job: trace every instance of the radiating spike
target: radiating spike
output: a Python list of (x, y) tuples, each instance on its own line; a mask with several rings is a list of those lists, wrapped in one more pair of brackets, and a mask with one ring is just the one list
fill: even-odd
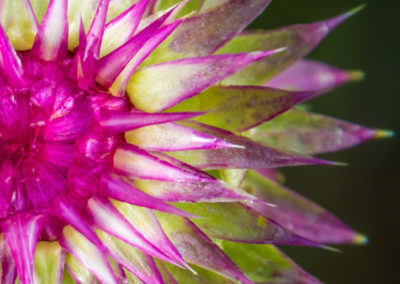
[(102, 111), (101, 114), (100, 124), (103, 130), (108, 133), (121, 133), (138, 128), (150, 125), (164, 123), (174, 121), (182, 120), (192, 118), (196, 116), (203, 114), (201, 113), (192, 112), (170, 113), (156, 113), (156, 114), (136, 112), (132, 113), (132, 112), (105, 111), (104, 111)]
[(2, 27), (0, 25), (0, 68), (2, 69), (2, 73), (6, 75), (9, 84), (17, 87), (25, 85), (25, 82), (23, 74), (23, 70), (21, 62), (18, 56), (8, 38)]
[(257, 243), (280, 244), (300, 246), (324, 247), (324, 246), (301, 236), (283, 227), (271, 219), (263, 216), (250, 208), (239, 203), (176, 203), (177, 207), (202, 217), (190, 220), (203, 231), (208, 237), (250, 243)]
[(2, 284), (14, 284), (17, 276), (16, 266), (9, 247), (3, 235), (0, 235), (0, 280)]
[(152, 155), (132, 145), (127, 144), (123, 144), (117, 148), (114, 155), (114, 167), (120, 172), (129, 177), (134, 177), (142, 179), (151, 179), (165, 181), (183, 182), (188, 181), (198, 182), (205, 181), (215, 181), (212, 177), (201, 171), (193, 168), (187, 165), (179, 164), (175, 164), (170, 161), (166, 161), (158, 157)]
[(254, 172), (249, 171), (241, 187), (251, 192), (255, 196), (267, 202), (270, 202), (276, 205), (275, 207), (266, 206), (260, 203), (253, 203), (248, 205), (264, 216), (272, 219), (281, 225), (295, 233), (313, 241), (326, 244), (351, 243), (355, 243), (363, 239), (361, 235), (356, 232), (349, 227), (332, 214), (326, 210), (296, 193), (273, 181), (262, 177)]
[(152, 125), (129, 131), (125, 133), (125, 138), (128, 143), (133, 144), (147, 151), (171, 151), (194, 150), (203, 149), (226, 148), (233, 147), (235, 146), (226, 141), (218, 138), (175, 123), (164, 123), (162, 124)]
[(61, 196), (54, 201), (50, 212), (73, 227), (81, 234), (85, 236), (92, 244), (98, 247), (98, 249), (102, 250), (104, 249), (101, 242), (95, 233), (90, 226), (87, 220), (83, 217), (81, 212), (75, 207), (72, 201), (68, 198), (64, 196)]
[(345, 149), (374, 138), (379, 138), (381, 133), (388, 135), (392, 132), (383, 132), (341, 120), (318, 114), (312, 113), (299, 109), (293, 109), (263, 124), (243, 133), (246, 136), (264, 145), (271, 146), (284, 151), (293, 151), (299, 153), (312, 155)]
[(137, 231), (152, 244), (156, 244), (158, 249), (172, 260), (176, 262), (190, 270), (191, 269), (187, 264), (171, 242), (165, 234), (153, 212), (149, 208), (133, 206), (126, 203), (116, 201), (112, 201), (114, 206), (118, 209)]
[(176, 21), (159, 29), (157, 33), (153, 34), (151, 38), (147, 41), (135, 55), (118, 76), (110, 88), (111, 93), (117, 96), (124, 96), (126, 88), (132, 75), (136, 70), (139, 66), (156, 47), (169, 35), (179, 26), (181, 20), (176, 20)]
[(169, 182), (149, 180), (136, 180), (136, 185), (142, 190), (148, 194), (160, 200), (167, 202), (237, 202), (242, 201), (255, 202), (254, 197), (239, 189), (229, 187), (228, 185), (222, 182)]
[[(137, 30), (140, 31), (144, 30), (149, 25), (157, 19), (162, 17), (167, 14), (169, 14), (169, 15), (165, 23), (165, 24), (169, 24), (176, 20), (176, 15), (179, 13), (189, 0), (185, 0), (172, 6), (167, 7), (163, 7), (166, 8), (159, 11), (154, 12), (156, 13), (151, 12), (152, 6), (151, 8), (152, 3), (149, 3), (148, 9), (145, 13), (145, 17), (141, 21)], [(176, 2), (174, 3), (178, 2), (180, 1), (174, 1)]]
[(87, 35), (87, 42), (83, 58), (85, 62), (90, 57), (95, 59), (99, 59), (100, 50), (104, 32), (105, 28), (106, 20), (107, 13), (110, 0), (100, 0), (96, 13)]
[[(149, 283), (160, 284), (164, 283), (160, 274), (154, 262), (153, 258), (149, 255), (145, 254), (138, 249), (123, 241), (104, 232), (100, 230), (98, 232), (99, 237), (107, 248), (111, 256), (126, 269), (132, 273), (138, 278), (145, 283)], [(131, 275), (125, 271), (125, 275), (126, 274), (129, 282)]]
[(325, 21), (329, 29), (332, 30), (342, 23), (343, 22), (359, 12), (366, 7), (366, 4), (362, 4), (354, 8), (349, 11), (342, 14), (333, 18), (329, 19)]
[(298, 24), (260, 32), (258, 31), (244, 33), (234, 38), (224, 46), (217, 52), (221, 54), (230, 53), (246, 52), (260, 50), (271, 49), (283, 46), (288, 48), (283, 52), (262, 60), (248, 67), (224, 80), (224, 85), (263, 85), (278, 74), (302, 58), (314, 49), (335, 27), (350, 15), (347, 13), (334, 18), (308, 24)]
[(284, 48), (274, 50), (249, 53), (228, 54), (203, 57), (187, 58), (151, 66), (142, 69), (133, 75), (128, 86), (127, 92), (132, 102), (136, 108), (149, 112), (155, 112), (167, 109), (186, 99), (196, 95), (202, 91), (217, 83), (230, 75), (235, 73), (252, 63), (276, 53), (282, 52)]
[(87, 211), (91, 216), (96, 227), (126, 242), (131, 245), (136, 247), (145, 253), (169, 262), (175, 263), (175, 261), (168, 256), (158, 247), (157, 247), (148, 240), (136, 229), (125, 218), (113, 205), (107, 198), (96, 196), (89, 199), (87, 206)]
[(22, 284), (30, 284), (34, 283), (34, 272), (33, 268), (35, 248), (38, 241), (40, 232), (43, 226), (44, 216), (40, 215), (35, 216), (28, 213), (23, 213), (9, 218), (3, 225), (5, 237), (9, 246), (16, 265), (18, 276)]
[(169, 22), (169, 23), (175, 20), (178, 15), (185, 7), (188, 3), (191, 0), (182, 0), (184, 1), (179, 1), (176, 5), (171, 7), (170, 9), (172, 12), (168, 18), (167, 22)]
[[(230, 39), (239, 33), (263, 11), (269, 4), (271, 0), (254, 0), (251, 4), (235, 0), (228, 0), (214, 9), (193, 16), (188, 18), (174, 36), (174, 41), (170, 48), (173, 52), (182, 53), (195, 53), (198, 55), (207, 55), (211, 54)], [(200, 26), (203, 28), (197, 32), (193, 32), (194, 26)]]
[(329, 88), (335, 88), (349, 82), (355, 82), (363, 79), (364, 73), (360, 71), (348, 71), (339, 69), (319, 62), (304, 59), (299, 61), (281, 73), (276, 76), (265, 85), (269, 87), (288, 90), (319, 90)]
[(78, 85), (81, 89), (87, 90), (95, 85), (93, 81), (95, 74), (95, 65), (99, 57), (102, 40), (105, 28), (105, 24), (108, 7), (110, 0), (100, 0), (92, 23), (86, 36), (85, 35), (84, 24), (82, 18), (80, 20), (79, 41), (79, 45), (75, 53), (73, 67), (71, 71), (73, 77), (77, 77)]
[(101, 185), (98, 192), (106, 197), (114, 198), (113, 199), (132, 204), (137, 206), (141, 206), (168, 213), (185, 217), (195, 217), (195, 216), (179, 209), (160, 200), (144, 193), (132, 184), (128, 183), (121, 178), (115, 175), (103, 175), (101, 181)]
[(165, 232), (182, 255), (187, 262), (197, 265), (206, 269), (211, 270), (228, 277), (232, 279), (238, 280), (242, 283), (252, 283), (229, 258), (221, 249), (217, 246), (197, 227), (193, 223), (187, 219), (175, 216), (164, 214), (156, 214)]
[(101, 284), (101, 283), (92, 272), (88, 269), (71, 254), (67, 253), (65, 264), (65, 268), (67, 272), (67, 273), (63, 274), (66, 276), (64, 278), (67, 283), (78, 284), (84, 284), (88, 283), (95, 284)]
[[(227, 0), (222, 4), (205, 11), (187, 16), (179, 27), (159, 48), (155, 53), (150, 56), (146, 64), (156, 64), (162, 62), (170, 61), (187, 57), (205, 56), (213, 54), (219, 48), (232, 38), (244, 30), (248, 24), (252, 21), (267, 7), (271, 0), (253, 0), (250, 4), (246, 1), (234, 0)], [(258, 49), (262, 51), (267, 49)], [(194, 1), (190, 1), (189, 5)]]
[(220, 149), (210, 149), (190, 151), (169, 152), (168, 155), (198, 168), (207, 169), (225, 169), (229, 168), (242, 169), (252, 169), (271, 168), (300, 165), (311, 165), (315, 164), (324, 165), (340, 165), (340, 164), (320, 159), (288, 152), (284, 152), (271, 147), (264, 146), (244, 137), (235, 135), (230, 132), (225, 131), (221, 129), (190, 121), (179, 122), (181, 124), (217, 137), (223, 139), (236, 146), (236, 147)]
[(112, 84), (120, 73), (131, 60), (139, 51), (147, 41), (151, 38), (156, 35), (157, 30), (165, 21), (168, 17), (168, 15), (164, 15), (164, 16), (157, 19), (146, 28), (131, 39), (126, 43), (112, 52), (108, 55), (103, 58), (101, 58), (97, 64), (96, 77), (96, 81), (97, 81), (107, 88), (111, 87)]
[(286, 91), (267, 87), (251, 86), (216, 86), (210, 88), (202, 93), (182, 102), (168, 111), (174, 112), (183, 110), (187, 111), (204, 112), (205, 114), (193, 119), (195, 120), (210, 125), (228, 130), (234, 132), (241, 132), (260, 124), (265, 121), (269, 120), (298, 104), (317, 97), (328, 90), (308, 91)]
[(140, 0), (133, 5), (127, 10), (111, 21), (106, 25), (103, 37), (100, 53), (100, 57), (103, 57), (124, 44), (134, 35), (144, 13), (148, 4), (149, 0)]
[[(69, 252), (82, 264), (99, 279), (102, 283), (107, 284), (118, 284), (118, 281), (108, 261), (106, 256), (96, 245), (91, 242), (81, 234), (70, 226), (66, 226), (63, 230), (63, 233), (60, 242), (61, 246), (65, 248)], [(67, 265), (68, 263), (68, 258), (72, 256), (67, 256)]]
[(68, 50), (68, 25), (67, 12), (68, 0), (51, 0), (48, 7), (46, 14), (39, 28), (32, 50), (33, 53), (40, 58), (47, 61), (55, 60), (63, 58), (66, 54)]

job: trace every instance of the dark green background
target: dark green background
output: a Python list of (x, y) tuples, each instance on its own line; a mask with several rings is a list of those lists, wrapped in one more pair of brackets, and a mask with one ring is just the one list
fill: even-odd
[[(319, 60), (347, 69), (360, 69), (366, 72), (367, 78), (360, 83), (347, 85), (311, 102), (313, 111), (326, 114), (368, 126), (395, 130), (398, 136), (388, 140), (375, 140), (348, 150), (323, 156), (329, 159), (349, 163), (348, 167), (302, 167), (286, 169), (287, 185), (335, 213), (339, 217), (357, 230), (366, 234), (370, 240), (368, 246), (342, 246), (342, 254), (311, 248), (282, 248), (305, 269), (326, 283), (400, 283), (399, 250), (400, 245), (399, 222), (400, 183), (399, 178), (399, 133), (400, 117), (399, 104), (400, 62), (399, 58), (400, 44), (400, 1), (384, 0), (371, 0), (363, 11), (340, 26), (315, 50), (307, 57)], [(275, 0), (263, 14), (252, 24), (251, 28), (269, 28), (298, 23), (305, 23), (332, 17), (365, 2), (360, 0)]]

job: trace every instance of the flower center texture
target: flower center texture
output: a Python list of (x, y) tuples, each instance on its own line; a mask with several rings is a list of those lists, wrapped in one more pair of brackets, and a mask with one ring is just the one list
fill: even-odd
[[(5, 201), (0, 213), (3, 218), (20, 212), (31, 211), (38, 213), (48, 209), (52, 201), (59, 195), (73, 189), (67, 181), (69, 175), (73, 174), (70, 170), (72, 164), (76, 164), (75, 168), (84, 167), (80, 162), (80, 156), (97, 162), (97, 168), (102, 163), (110, 162), (110, 156), (116, 141), (122, 141), (124, 137), (118, 137), (114, 135), (104, 135), (98, 122), (101, 110), (108, 109), (124, 109), (124, 100), (110, 98), (108, 94), (88, 88), (85, 90), (80, 88), (76, 79), (71, 72), (74, 68), (73, 57), (68, 55), (58, 62), (47, 62), (27, 52), (17, 52), (16, 57), (19, 61), (21, 82), (17, 84), (2, 76), (1, 103), (1, 153), (0, 161), (3, 166), (2, 173), (6, 186), (1, 192)], [(95, 178), (92, 185), (95, 186)], [(89, 192), (83, 196), (89, 196)]]

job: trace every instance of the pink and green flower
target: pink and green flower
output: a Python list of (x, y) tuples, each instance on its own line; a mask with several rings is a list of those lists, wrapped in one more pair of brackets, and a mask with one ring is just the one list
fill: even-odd
[(284, 255), (275, 245), (295, 245), (325, 248), (329, 245), (366, 243), (366, 237), (358, 233), (321, 207), (282, 185), (281, 173), (275, 168), (303, 165), (333, 165), (338, 164), (310, 156), (347, 148), (370, 139), (390, 136), (391, 132), (372, 129), (307, 111), (299, 105), (345, 83), (362, 79), (362, 72), (343, 70), (303, 58), (332, 30), (359, 9), (316, 23), (290, 26), (268, 31), (243, 31), (269, 5), (270, 0), (23, 0), (1, 0), (0, 5), (0, 273), (1, 283), (192, 283), (320, 283)]

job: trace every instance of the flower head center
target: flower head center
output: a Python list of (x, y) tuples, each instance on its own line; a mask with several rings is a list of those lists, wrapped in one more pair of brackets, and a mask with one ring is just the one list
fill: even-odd
[(28, 52), (18, 52), (23, 72), (24, 85), (13, 86), (5, 77), (0, 78), (4, 83), (0, 88), (0, 150), (2, 154), (0, 158), (1, 175), (4, 175), (5, 187), (10, 187), (0, 192), (8, 202), (9, 206), (0, 209), (0, 217), (4, 217), (25, 211), (40, 211), (46, 209), (56, 197), (71, 189), (67, 181), (70, 174), (70, 169), (77, 151), (81, 150), (89, 155), (96, 154), (95, 145), (104, 137), (94, 136), (90, 134), (96, 127), (95, 119), (97, 106), (104, 102), (99, 94), (79, 88), (77, 82), (69, 76), (73, 58), (69, 56), (58, 62), (54, 61), (48, 62), (39, 59)]

